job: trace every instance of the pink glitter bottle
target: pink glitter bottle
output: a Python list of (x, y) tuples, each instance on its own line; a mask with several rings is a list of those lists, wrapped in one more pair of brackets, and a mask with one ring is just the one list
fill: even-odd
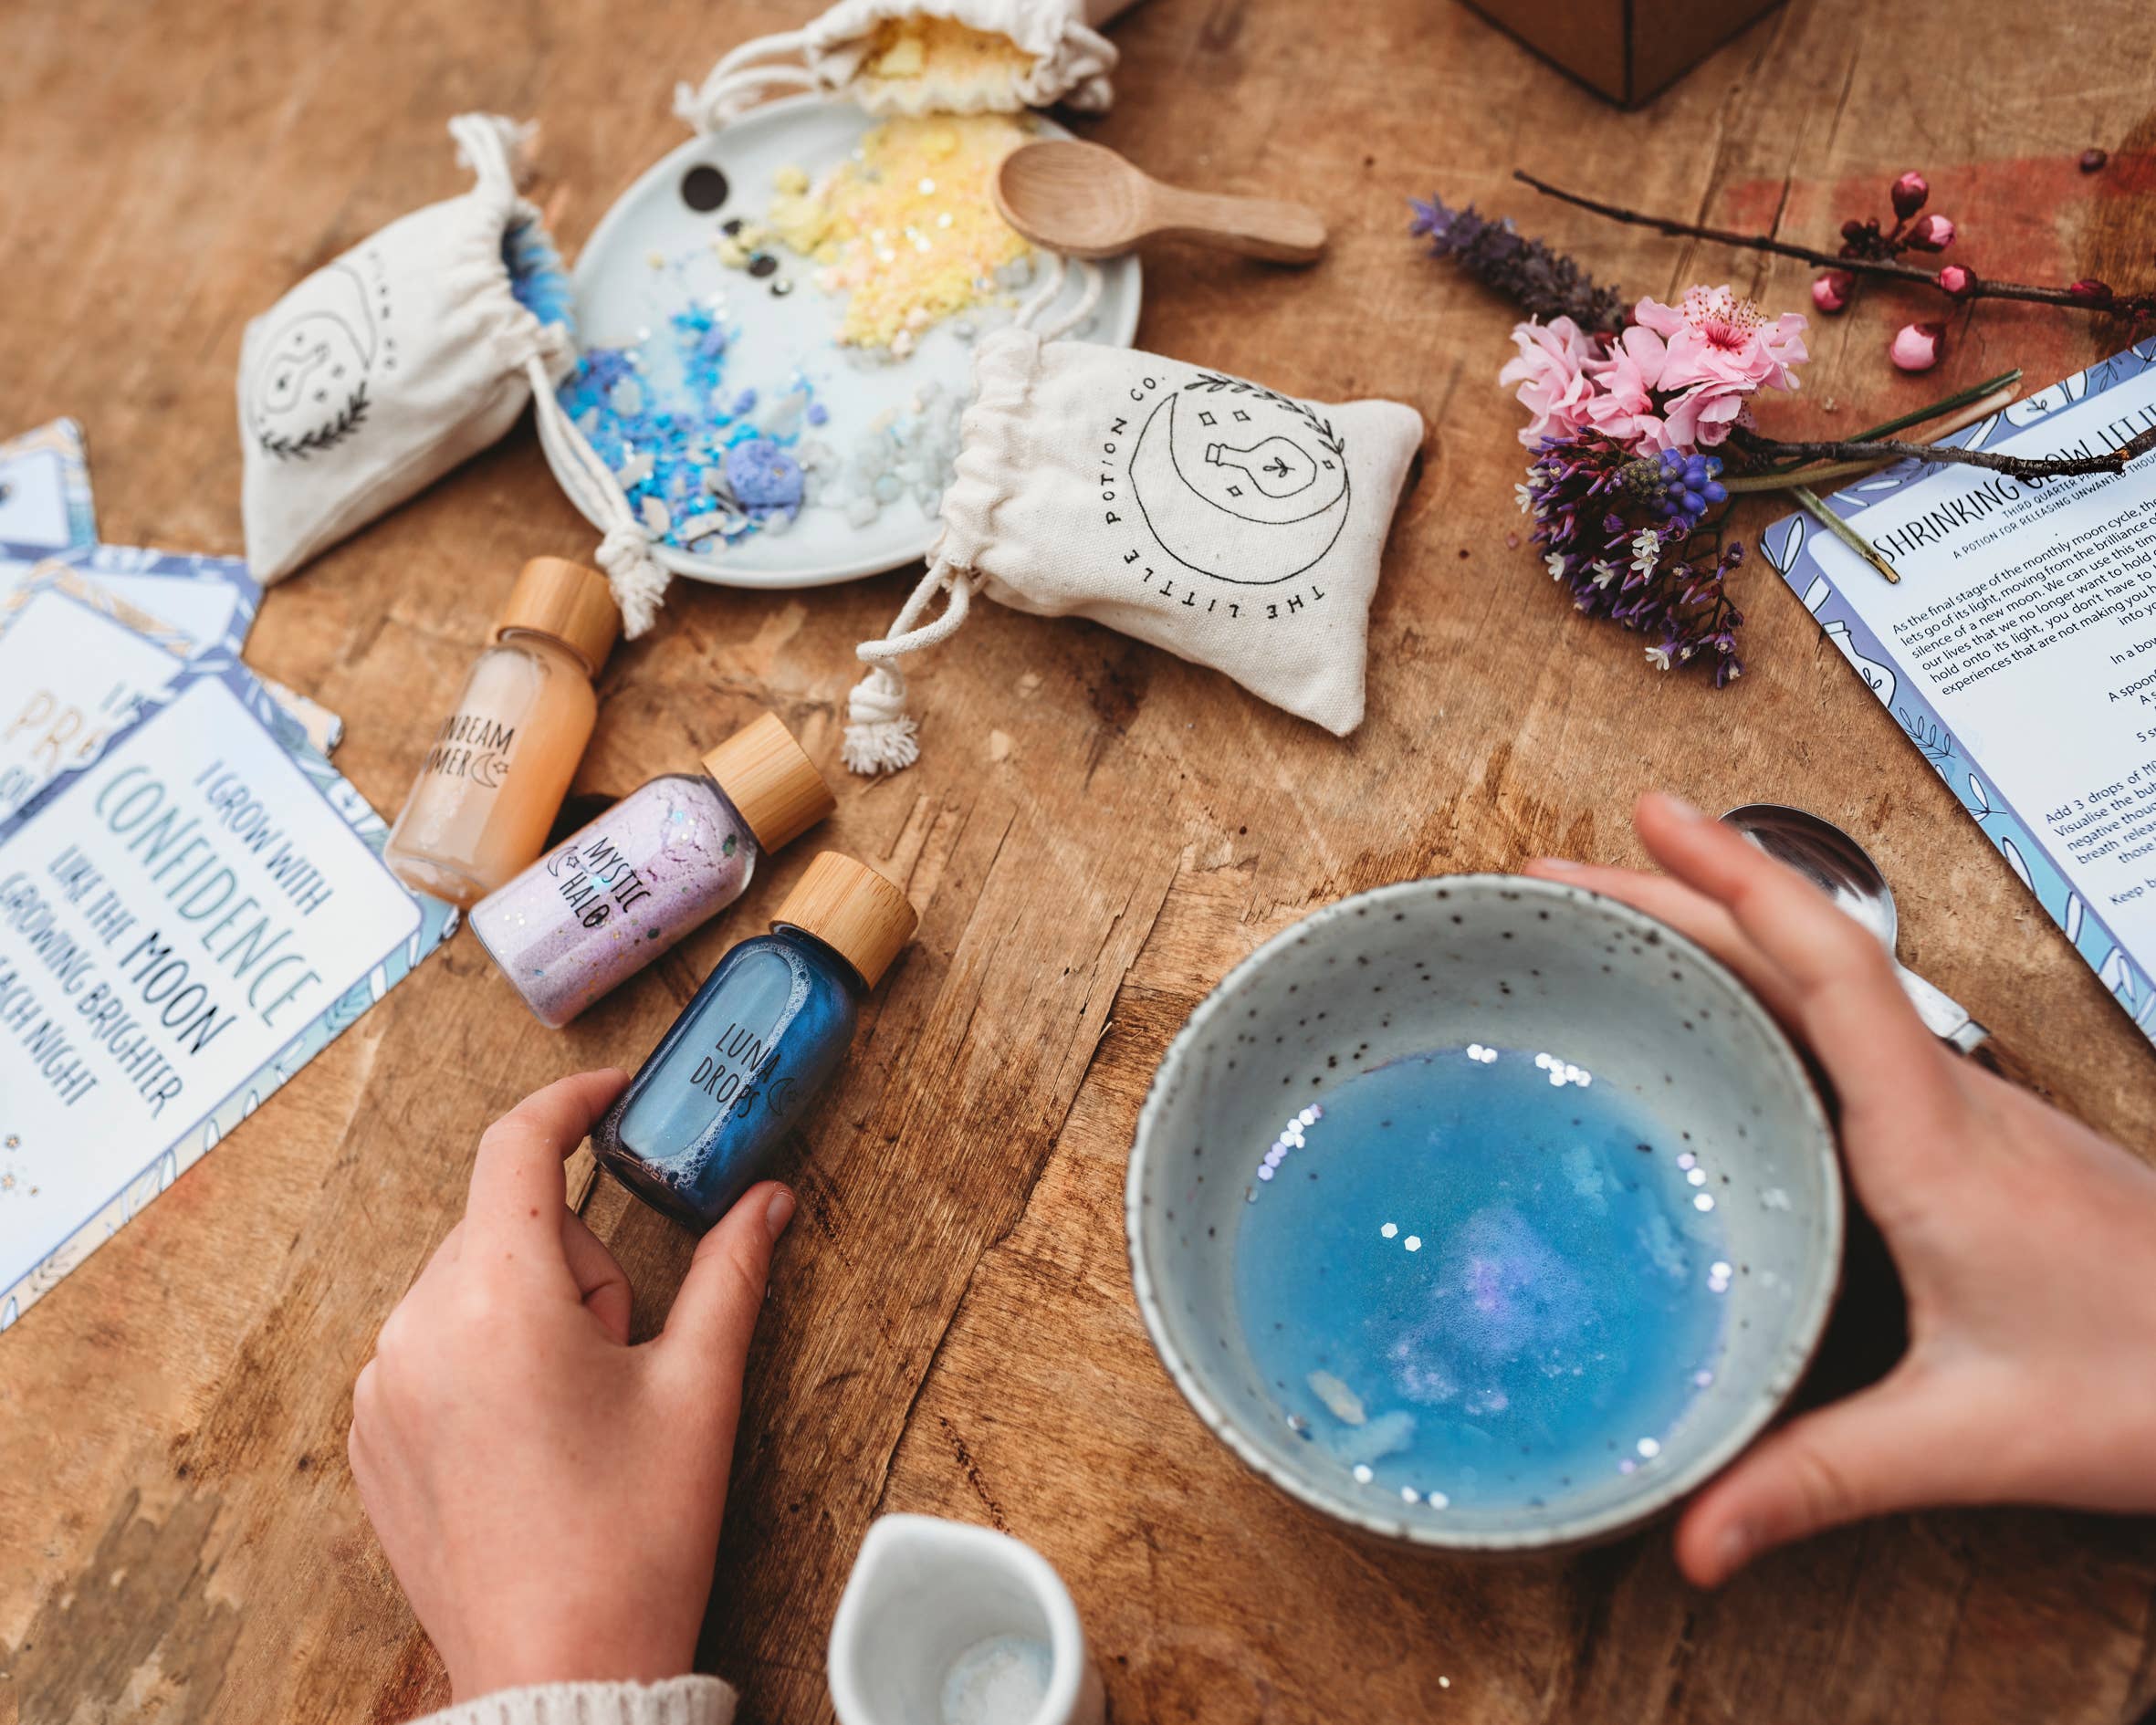
[(671, 774), (648, 782), (472, 908), (469, 922), (489, 955), (542, 1023), (557, 1029), (743, 894), (760, 855), (784, 845), (829, 813), (836, 804), (828, 785), (780, 719), (767, 714), (704, 756), (704, 774)]

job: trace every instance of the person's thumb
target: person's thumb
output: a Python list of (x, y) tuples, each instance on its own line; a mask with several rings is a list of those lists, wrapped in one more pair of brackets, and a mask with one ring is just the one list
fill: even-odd
[(730, 1406), (738, 1394), (756, 1322), (764, 1300), (772, 1249), (792, 1217), (796, 1200), (785, 1186), (767, 1181), (748, 1189), (701, 1240), (667, 1318), (660, 1344), (676, 1369), (687, 1375), (699, 1399), (723, 1397)]
[(1765, 1551), (1858, 1519), (1936, 1503), (1968, 1501), (1982, 1495), (1981, 1483), (1966, 1475), (1981, 1447), (1969, 1443), (1970, 1412), (1947, 1384), (1922, 1380), (1905, 1367), (1866, 1391), (1805, 1416), (1769, 1434), (1701, 1493), (1684, 1514), (1675, 1537), (1678, 1563), (1689, 1579), (1700, 1586), (1717, 1586)]

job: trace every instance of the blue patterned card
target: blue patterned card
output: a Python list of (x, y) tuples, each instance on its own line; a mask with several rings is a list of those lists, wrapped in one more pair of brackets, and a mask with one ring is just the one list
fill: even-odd
[[(1762, 547), (1839, 650), (2144, 1033), (2156, 1036), (2156, 455), (2119, 474), (2025, 482), (1981, 468), (1910, 460), (1847, 486), (1827, 503), (1897, 569), (1894, 584), (1803, 514), (1774, 525)], [(2156, 423), (2156, 340), (2151, 339), (1941, 441), (2025, 456), (2104, 453)]]
[(0, 611), (10, 594), (28, 587), (57, 567), (71, 570), (121, 603), (111, 612), (139, 630), (162, 624), (186, 637), (190, 655), (217, 652), (236, 660), (248, 635), (260, 603), (261, 591), (241, 559), (96, 544), (57, 552), (9, 541), (0, 535)]
[(94, 547), (97, 538), (89, 474), (81, 430), (76, 422), (63, 417), (26, 434), (0, 442), (0, 541), (34, 549), (43, 553)]
[(387, 826), (328, 762), (261, 682), (234, 659), (215, 651), (188, 663), (111, 736), (95, 759), (45, 784), (0, 841), (0, 1328), (4, 1328), (211, 1148), (454, 931), (455, 911), (406, 891), (380, 860)]

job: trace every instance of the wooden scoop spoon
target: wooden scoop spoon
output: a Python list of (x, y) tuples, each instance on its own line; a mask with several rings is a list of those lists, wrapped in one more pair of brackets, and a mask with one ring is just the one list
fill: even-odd
[(996, 202), (1005, 221), (1031, 244), (1079, 258), (1103, 258), (1125, 253), (1148, 238), (1186, 238), (1278, 263), (1307, 263), (1320, 256), (1327, 236), (1319, 214), (1306, 205), (1276, 200), (1201, 193), (1158, 183), (1115, 152), (1100, 145), (1073, 141), (1041, 141), (1022, 145), (1003, 160), (995, 180)]

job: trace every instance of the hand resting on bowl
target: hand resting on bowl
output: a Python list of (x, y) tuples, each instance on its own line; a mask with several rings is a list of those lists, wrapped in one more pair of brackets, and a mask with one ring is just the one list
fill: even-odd
[(1663, 920), (1726, 962), (1815, 1054), (1839, 1096), (1842, 1145), (1853, 1189), (1883, 1234), (1907, 1291), (1910, 1341), (1905, 1355), (1881, 1382), (1774, 1431), (1697, 1496), (1678, 1528), (1678, 1559), (1696, 1584), (1717, 1585), (1765, 1550), (1856, 1519), (1931, 1505), (2025, 1502), (2121, 1511), (2156, 1511), (2156, 1169), (2082, 1125), (1946, 1049), (1920, 1022), (1878, 941), (1798, 877), (1680, 799), (1650, 794), (1635, 811), (1639, 836), (1666, 875), (1544, 859), (1527, 873), (1610, 895)]

